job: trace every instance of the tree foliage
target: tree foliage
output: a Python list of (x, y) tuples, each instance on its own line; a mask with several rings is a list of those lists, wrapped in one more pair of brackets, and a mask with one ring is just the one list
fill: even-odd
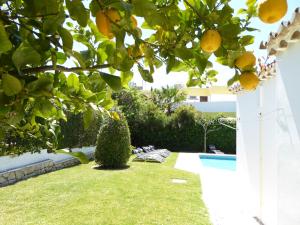
[[(0, 0), (0, 122), (3, 129), (2, 136), (10, 128), (21, 135), (25, 133), (37, 137), (43, 136), (48, 149), (55, 149), (57, 133), (55, 127), (60, 119), (66, 120), (65, 109), (77, 113), (82, 112), (86, 127), (92, 120), (96, 111), (105, 112), (115, 104), (111, 98), (111, 92), (121, 90), (133, 78), (133, 68), (135, 64), (141, 76), (146, 82), (153, 82), (152, 75), (156, 69), (165, 64), (167, 74), (171, 71), (185, 71), (189, 73), (188, 86), (202, 85), (208, 82), (215, 81), (216, 71), (211, 70), (213, 54), (220, 63), (234, 68), (234, 61), (236, 57), (245, 51), (245, 47), (253, 42), (253, 36), (248, 34), (255, 29), (249, 27), (251, 17), (255, 14), (255, 0), (248, 0), (246, 9), (240, 10), (237, 15), (229, 4), (230, 0), (127, 0), (93, 0), (89, 1), (71, 0), (50, 0), (46, 1), (36, 0)], [(116, 9), (121, 18), (117, 21), (111, 21), (110, 29), (116, 38), (111, 39), (98, 31), (95, 21), (95, 17), (100, 10), (104, 12), (109, 9)], [(221, 47), (212, 54), (202, 51), (200, 47), (200, 40), (205, 31), (211, 29), (218, 30), (222, 39)], [(132, 16), (143, 18), (143, 24), (139, 27), (133, 26)], [(142, 35), (146, 29), (150, 30), (151, 35)]]
[(178, 106), (178, 104), (185, 100), (187, 96), (184, 92), (180, 91), (177, 87), (172, 87), (166, 86), (168, 87), (162, 87), (162, 89), (152, 89), (150, 95), (151, 100), (162, 110), (168, 115), (169, 115), (173, 112), (174, 112), (176, 106)]

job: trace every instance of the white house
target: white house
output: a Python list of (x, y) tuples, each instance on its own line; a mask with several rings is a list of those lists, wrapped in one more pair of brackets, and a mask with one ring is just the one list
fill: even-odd
[(281, 26), (277, 34), (271, 34), (269, 41), (261, 46), (266, 48), (269, 55), (275, 55), (277, 59), (276, 64), (272, 64), (267, 70), (262, 72), (260, 76), (263, 80), (259, 88), (253, 92), (245, 92), (236, 87), (234, 89), (237, 93), (237, 170), (244, 182), (245, 188), (245, 196), (251, 196), (255, 216), (265, 225), (300, 225), (300, 11), (299, 7), (295, 12), (291, 21)]
[[(223, 86), (211, 86), (213, 87), (205, 88), (200, 88), (196, 87), (190, 88), (185, 88), (181, 89), (187, 94), (187, 100), (183, 103), (186, 104), (193, 105), (198, 111), (205, 112), (236, 112), (236, 99), (228, 89), (227, 87)], [(222, 97), (217, 97), (220, 96)], [(222, 99), (221, 101), (219, 100)]]

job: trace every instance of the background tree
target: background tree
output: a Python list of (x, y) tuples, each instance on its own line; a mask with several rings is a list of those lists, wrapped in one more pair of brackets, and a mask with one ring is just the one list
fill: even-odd
[(183, 101), (186, 100), (187, 95), (176, 87), (172, 87), (166, 86), (168, 87), (162, 87), (162, 89), (151, 89), (150, 97), (153, 102), (158, 106), (168, 115), (169, 115), (173, 112), (174, 112), (176, 106)]
[[(54, 150), (57, 146), (57, 127), (59, 119), (66, 120), (65, 110), (83, 114), (86, 127), (93, 118), (96, 111), (107, 112), (113, 106), (112, 93), (126, 87), (133, 76), (133, 68), (135, 64), (141, 76), (146, 82), (153, 82), (152, 73), (165, 63), (167, 74), (171, 71), (186, 71), (189, 75), (188, 86), (203, 85), (208, 82), (215, 82), (217, 72), (211, 69), (214, 55), (218, 62), (233, 68), (235, 59), (245, 51), (245, 46), (253, 43), (254, 37), (248, 34), (255, 28), (249, 27), (251, 17), (256, 14), (255, 0), (247, 0), (247, 8), (235, 13), (228, 0), (185, 0), (181, 1), (157, 0), (93, 0), (89, 1), (71, 0), (9, 0), (0, 2), (0, 119), (2, 139), (9, 128), (20, 135), (25, 133), (37, 137), (41, 137), (49, 150)], [(142, 17), (143, 23), (139, 28), (135, 17)], [(150, 29), (150, 35), (141, 35), (145, 29)], [(215, 52), (207, 48), (212, 40)], [(209, 34), (215, 35), (214, 38), (207, 38)]]
[(221, 117), (222, 116), (216, 116), (200, 115), (198, 119), (198, 123), (202, 126), (203, 130), (203, 152), (207, 153), (207, 139), (208, 135), (212, 132), (214, 132), (222, 128), (219, 126), (219, 122), (218, 122)]

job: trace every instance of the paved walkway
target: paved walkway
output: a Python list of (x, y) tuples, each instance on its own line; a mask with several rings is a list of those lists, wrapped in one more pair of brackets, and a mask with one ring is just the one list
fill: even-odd
[(175, 168), (191, 172), (197, 173), (200, 175), (202, 187), (202, 197), (208, 209), (213, 225), (259, 225), (253, 218), (250, 208), (249, 200), (242, 194), (236, 173), (236, 172), (210, 168), (206, 168), (202, 166), (199, 157), (199, 153), (179, 153), (175, 167)]

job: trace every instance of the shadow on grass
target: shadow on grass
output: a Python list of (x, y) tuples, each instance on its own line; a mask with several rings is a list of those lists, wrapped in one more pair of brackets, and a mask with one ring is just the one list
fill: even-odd
[(107, 167), (99, 165), (96, 165), (92, 167), (92, 169), (99, 170), (111, 170), (115, 171), (120, 170), (125, 170), (131, 167), (128, 165), (127, 165), (120, 167), (117, 168), (113, 167)]

